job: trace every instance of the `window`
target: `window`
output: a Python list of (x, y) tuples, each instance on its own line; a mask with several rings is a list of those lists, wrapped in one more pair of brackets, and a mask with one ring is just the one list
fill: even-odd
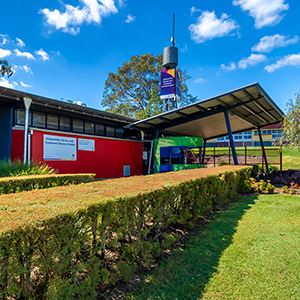
[[(15, 124), (20, 125), (25, 125), (25, 110), (23, 109), (16, 109), (15, 114)], [(31, 111), (29, 111), (29, 125), (31, 125)]]
[(64, 116), (60, 116), (59, 121), (59, 129), (65, 131), (70, 131), (71, 128), (70, 123), (70, 118)]
[(252, 140), (252, 132), (250, 131), (246, 132), (244, 132), (244, 139), (247, 140)]
[(84, 129), (83, 131), (83, 120), (73, 119), (73, 131), (76, 132), (83, 133)]
[(107, 126), (106, 129), (106, 135), (112, 137), (116, 136), (115, 135), (115, 129), (116, 128), (112, 127)]
[(120, 128), (117, 128), (116, 131), (116, 137), (123, 138), (124, 136), (124, 129)]
[(105, 129), (104, 125), (100, 124), (96, 124), (95, 127), (95, 133), (98, 135), (105, 135)]
[(273, 130), (274, 133), (272, 133), (272, 139), (275, 140), (280, 140), (280, 139), (282, 136), (282, 131), (280, 130), (274, 132)]
[(241, 133), (237, 134), (234, 134), (233, 136), (235, 141), (236, 140), (242, 140), (243, 138), (243, 134)]
[(86, 121), (85, 122), (85, 133), (94, 134), (94, 123)]
[(46, 122), (46, 115), (45, 113), (37, 112), (33, 112), (33, 115), (32, 126), (43, 128), (45, 128)]
[(58, 129), (58, 116), (56, 115), (47, 114), (47, 128), (52, 129)]
[(17, 109), (16, 112), (16, 124), (20, 125), (24, 125), (25, 123), (25, 110), (21, 109)]

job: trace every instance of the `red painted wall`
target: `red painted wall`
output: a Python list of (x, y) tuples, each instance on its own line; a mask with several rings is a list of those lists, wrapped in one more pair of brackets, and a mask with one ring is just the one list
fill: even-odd
[[(91, 136), (87, 137), (78, 135), (72, 135), (34, 130), (31, 139), (31, 161), (46, 163), (50, 166), (58, 170), (59, 174), (68, 173), (95, 173), (97, 178), (113, 178), (122, 177), (124, 173), (124, 166), (130, 166), (130, 175), (141, 175), (143, 170), (143, 162), (142, 158), (143, 144), (139, 142), (130, 141), (126, 140), (110, 139)], [(77, 157), (76, 161), (52, 161), (43, 159), (43, 143), (44, 134), (65, 137), (73, 137), (77, 138)], [(12, 139), (12, 159), (17, 158), (22, 159), (23, 155), (24, 131), (20, 130), (13, 130)], [(95, 141), (95, 151), (82, 151), (78, 150), (78, 138), (93, 140)]]
[(24, 130), (19, 130), (13, 129), (12, 132), (12, 139), (11, 156), (11, 160), (20, 159), (22, 162), (23, 160), (24, 146)]

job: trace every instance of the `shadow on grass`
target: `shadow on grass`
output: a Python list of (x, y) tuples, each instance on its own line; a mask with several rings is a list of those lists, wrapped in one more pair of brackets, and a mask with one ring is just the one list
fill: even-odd
[(211, 216), (211, 220), (204, 226), (201, 226), (191, 237), (182, 248), (177, 249), (171, 258), (162, 261), (157, 269), (133, 292), (125, 299), (168, 299), (177, 300), (188, 299), (193, 300), (201, 298), (206, 285), (209, 281), (212, 275), (216, 272), (220, 258), (225, 249), (231, 244), (239, 222), (244, 214), (249, 210), (257, 197), (252, 196), (240, 199), (236, 202), (230, 204), (225, 210), (216, 212)]

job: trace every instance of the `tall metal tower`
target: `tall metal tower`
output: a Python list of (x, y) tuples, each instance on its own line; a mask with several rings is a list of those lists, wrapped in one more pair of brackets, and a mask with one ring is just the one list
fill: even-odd
[(178, 49), (175, 45), (175, 14), (173, 14), (173, 35), (171, 39), (172, 45), (163, 49), (163, 65), (164, 71), (161, 72), (161, 98), (163, 101), (163, 111), (169, 111), (177, 108), (177, 101), (180, 97), (180, 81), (179, 72), (175, 69), (178, 65)]

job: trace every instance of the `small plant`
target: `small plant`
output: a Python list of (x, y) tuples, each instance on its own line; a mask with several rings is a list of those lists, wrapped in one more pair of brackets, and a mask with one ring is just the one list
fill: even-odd
[(45, 164), (40, 164), (31, 162), (24, 165), (22, 161), (20, 160), (16, 160), (12, 161), (9, 159), (3, 159), (5, 160), (0, 160), (0, 177), (13, 177), (20, 176), (33, 175), (52, 174), (56, 173), (54, 169)]
[(245, 180), (243, 186), (244, 187), (240, 190), (244, 193), (250, 192), (253, 191), (259, 193), (263, 193), (261, 192), (266, 191), (269, 193), (274, 193), (275, 187), (275, 186), (270, 183), (270, 181), (269, 179), (266, 183), (264, 180), (256, 181), (256, 179), (254, 178), (250, 178), (249, 180)]
[(288, 186), (283, 186), (281, 189), (281, 193), (293, 195), (298, 193), (299, 189), (299, 185), (294, 183), (291, 183), (289, 188)]
[(293, 195), (297, 193), (299, 188), (299, 185), (294, 183), (292, 183), (291, 182), (290, 187), (289, 191), (290, 189), (290, 194)]
[(270, 183), (270, 181), (269, 179), (266, 187), (266, 191), (271, 194), (274, 193), (275, 187), (275, 186)]
[(223, 160), (221, 160), (218, 165), (219, 166), (229, 165), (229, 163), (227, 161)]
[(288, 194), (289, 192), (289, 187), (287, 186), (283, 186), (281, 189), (281, 193)]

